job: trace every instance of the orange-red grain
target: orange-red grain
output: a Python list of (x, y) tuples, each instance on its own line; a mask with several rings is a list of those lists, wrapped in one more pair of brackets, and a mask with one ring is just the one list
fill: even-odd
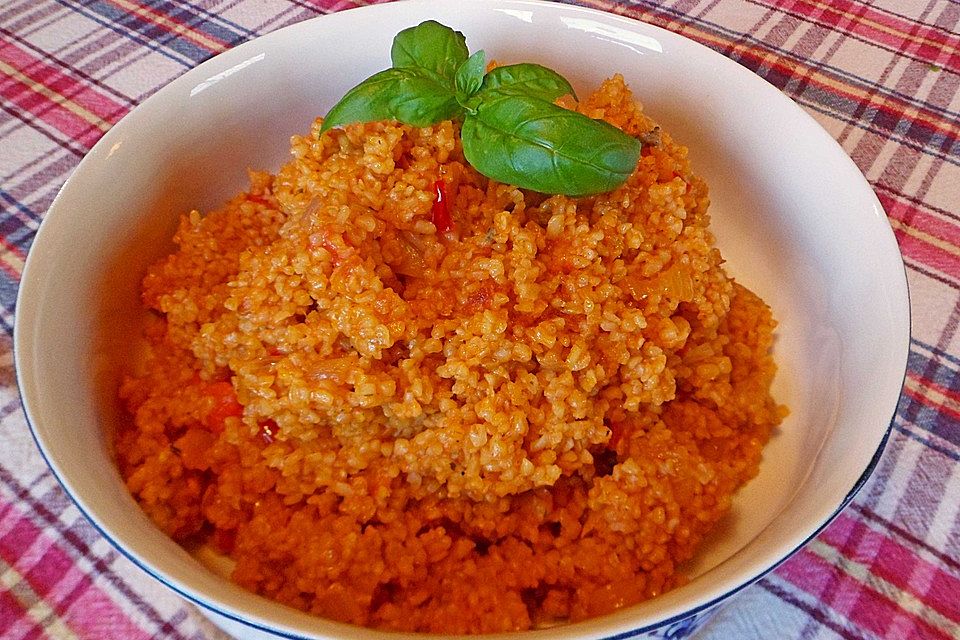
[[(186, 545), (209, 540), (234, 561), (232, 580), (278, 602), (338, 620), (383, 628), (444, 632), (502, 631), (594, 616), (661, 594), (685, 580), (677, 566), (692, 556), (712, 526), (728, 511), (735, 490), (757, 473), (763, 445), (785, 412), (768, 394), (775, 367), (769, 355), (775, 322), (763, 301), (727, 276), (710, 232), (706, 184), (691, 171), (686, 150), (645, 116), (617, 76), (577, 107), (649, 141), (629, 182), (611, 193), (581, 199), (533, 194), (483, 178), (464, 162), (456, 125), (448, 122), (421, 129), (381, 122), (335, 130), (292, 138), (292, 159), (275, 175), (252, 173), (250, 189), (206, 216), (194, 211), (180, 222), (177, 251), (153, 266), (143, 281), (143, 304), (157, 315), (145, 331), (150, 356), (120, 389), (132, 418), (116, 439), (120, 465), (130, 491), (159, 526)], [(443, 180), (452, 230), (437, 232), (434, 203), (437, 180)]]

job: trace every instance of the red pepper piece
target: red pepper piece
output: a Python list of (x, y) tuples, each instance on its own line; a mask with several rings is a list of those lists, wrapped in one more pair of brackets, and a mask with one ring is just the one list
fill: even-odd
[(436, 196), (433, 205), (433, 210), (432, 221), (438, 232), (442, 233), (451, 230), (453, 226), (447, 203), (446, 185), (442, 179), (438, 179), (434, 184), (435, 194)]
[(607, 449), (615, 449), (624, 436), (624, 432), (625, 424), (611, 421), (608, 426), (611, 431), (611, 435), (607, 444)]
[(261, 437), (267, 444), (271, 444), (273, 442), (278, 431), (278, 425), (274, 420), (269, 419), (259, 423)]
[(269, 200), (265, 197), (260, 195), (251, 194), (247, 194), (247, 200), (261, 205), (269, 206), (270, 204)]
[(225, 420), (230, 417), (240, 417), (243, 413), (243, 406), (238, 402), (232, 383), (225, 381), (209, 383), (204, 390), (204, 394), (212, 397), (214, 401), (212, 408), (205, 418), (203, 424), (213, 431), (218, 432), (223, 430)]
[(236, 542), (236, 529), (222, 529), (218, 528), (214, 530), (213, 539), (213, 544), (221, 553), (228, 554), (232, 553)]
[(354, 254), (354, 250), (340, 232), (328, 225), (309, 236), (309, 242), (311, 246), (320, 246), (327, 250), (331, 255), (333, 266), (338, 267), (351, 256)]

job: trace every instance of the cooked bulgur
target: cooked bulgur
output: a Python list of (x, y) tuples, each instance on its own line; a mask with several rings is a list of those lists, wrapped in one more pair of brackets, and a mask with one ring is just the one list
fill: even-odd
[[(763, 301), (726, 275), (709, 229), (707, 186), (691, 172), (686, 151), (644, 115), (619, 76), (574, 107), (647, 141), (636, 171), (621, 189), (590, 198), (546, 197), (489, 181), (465, 164), (454, 122), (418, 129), (394, 123), (359, 124), (292, 138), (292, 159), (277, 174), (251, 173), (251, 187), (216, 211), (185, 215), (175, 238), (179, 250), (152, 266), (143, 282), (143, 301), (152, 312), (144, 332), (150, 348), (120, 390), (133, 418), (115, 439), (120, 467), (130, 490), (157, 525), (183, 544), (212, 543), (235, 562), (233, 581), (277, 601), (325, 617), (381, 628), (466, 633), (519, 629), (594, 616), (661, 594), (685, 581), (678, 569), (729, 507), (735, 490), (757, 473), (762, 447), (785, 412), (768, 394), (775, 367), (769, 355), (775, 323)], [(432, 222), (438, 181), (442, 181), (453, 229), (440, 234)]]

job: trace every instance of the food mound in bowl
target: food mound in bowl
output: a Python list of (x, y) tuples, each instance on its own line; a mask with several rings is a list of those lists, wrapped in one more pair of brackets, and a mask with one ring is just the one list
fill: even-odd
[(275, 175), (251, 173), (251, 189), (204, 216), (194, 210), (180, 222), (176, 252), (153, 265), (143, 281), (147, 346), (120, 390), (132, 417), (115, 438), (120, 467), (131, 492), (158, 526), (185, 546), (212, 544), (232, 560), (232, 580), (268, 598), (321, 616), (386, 629), (471, 633), (522, 629), (596, 616), (663, 593), (685, 581), (679, 568), (728, 509), (735, 490), (757, 473), (762, 447), (786, 411), (768, 393), (775, 367), (769, 354), (775, 323), (765, 302), (726, 275), (709, 229), (707, 185), (690, 171), (686, 150), (652, 123), (617, 75), (584, 101), (566, 105), (645, 141), (637, 168), (624, 185), (606, 194), (580, 198), (543, 195), (487, 180), (464, 161), (457, 122), (417, 128), (392, 122), (355, 124), (292, 139), (292, 159)]

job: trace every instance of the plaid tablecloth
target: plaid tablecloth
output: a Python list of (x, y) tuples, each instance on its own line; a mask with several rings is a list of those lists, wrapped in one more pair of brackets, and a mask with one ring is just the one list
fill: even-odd
[[(912, 297), (913, 335), (906, 383), (888, 445), (875, 474), (850, 507), (826, 531), (775, 572), (725, 604), (698, 633), (697, 638), (960, 638), (960, 187), (960, 4), (955, 0), (671, 0), (665, 3), (586, 0), (581, 4), (651, 22), (710, 46), (772, 82), (816, 118), (854, 159), (881, 198), (904, 254)], [(0, 638), (224, 638), (201, 614), (124, 559), (85, 521), (46, 469), (28, 433), (16, 390), (10, 343), (18, 279), (34, 234), (56, 192), (82, 157), (112, 124), (170, 80), (219, 51), (291, 23), (363, 3), (343, 0), (0, 0), (0, 411)]]

